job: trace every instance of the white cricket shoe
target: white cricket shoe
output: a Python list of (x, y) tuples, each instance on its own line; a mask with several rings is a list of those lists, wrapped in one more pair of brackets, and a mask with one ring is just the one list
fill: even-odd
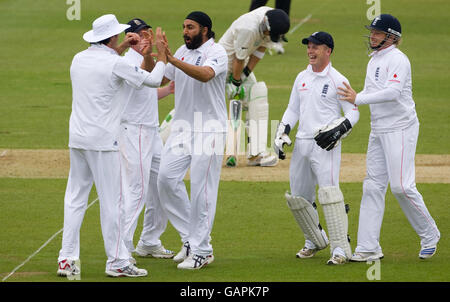
[(65, 259), (63, 260), (58, 262), (58, 266), (57, 275), (60, 276), (64, 277), (71, 276), (79, 275), (81, 273), (81, 269), (80, 268), (77, 264), (75, 260), (71, 260)]
[(431, 246), (429, 247), (425, 247), (420, 250), (419, 257), (421, 259), (426, 259), (430, 258), (436, 253), (437, 247), (435, 246)]
[(183, 262), (190, 254), (190, 247), (189, 242), (185, 242), (182, 246), (181, 250), (173, 258), (174, 261), (178, 263)]
[(165, 249), (162, 245), (154, 247), (146, 246), (142, 244), (139, 242), (135, 250), (136, 254), (142, 257), (151, 257), (158, 258), (169, 259), (174, 257), (174, 252), (170, 250)]
[(201, 268), (213, 262), (214, 261), (214, 257), (212, 254), (205, 256), (194, 254), (191, 253), (183, 262), (178, 264), (177, 267), (179, 269), (185, 269), (196, 270)]
[(328, 265), (341, 265), (347, 263), (347, 258), (344, 256), (337, 254), (333, 255), (327, 262)]
[(304, 259), (313, 257), (313, 256), (320, 250), (316, 248), (314, 249), (307, 248), (306, 246), (302, 248), (296, 255), (297, 258), (301, 258)]
[(143, 277), (148, 275), (148, 274), (147, 270), (137, 268), (135, 265), (131, 264), (127, 266), (120, 269), (118, 269), (106, 270), (105, 272), (108, 276), (113, 277)]
[(382, 252), (355, 252), (352, 256), (350, 260), (350, 261), (355, 262), (363, 262), (379, 260), (384, 258), (384, 256)]
[(247, 166), (254, 166), (269, 167), (276, 166), (278, 162), (278, 157), (268, 152), (264, 152), (255, 156), (248, 158)]

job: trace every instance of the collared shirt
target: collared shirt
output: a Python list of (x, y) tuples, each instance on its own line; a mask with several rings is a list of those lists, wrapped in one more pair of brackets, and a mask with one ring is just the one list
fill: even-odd
[(209, 66), (214, 70), (215, 75), (212, 79), (205, 83), (197, 80), (189, 76), (182, 71), (171, 64), (167, 64), (166, 69), (165, 77), (175, 81), (175, 113), (172, 124), (173, 126), (177, 121), (180, 126), (184, 123), (189, 127), (191, 131), (200, 132), (226, 132), (226, 127), (227, 113), (225, 99), (225, 94), (226, 70), (228, 61), (224, 48), (220, 45), (215, 43), (213, 39), (210, 39), (196, 49), (188, 49), (184, 44), (179, 48), (174, 55), (175, 58), (190, 64), (198, 66)]
[(272, 10), (272, 8), (264, 6), (247, 13), (241, 16), (232, 23), (232, 24), (226, 31), (219, 41), (219, 42), (226, 50), (228, 57), (228, 71), (231, 72), (232, 68), (232, 64), (234, 57), (240, 60), (248, 60), (251, 54), (255, 52), (258, 48), (262, 46), (267, 48), (271, 42), (269, 36), (265, 36), (261, 31), (261, 24), (267, 11)]
[(308, 65), (307, 69), (299, 73), (295, 81), (292, 89), (288, 107), (283, 116), (282, 121), (285, 125), (289, 124), (292, 129), (299, 120), (298, 131), (296, 137), (309, 139), (314, 137), (318, 130), (334, 121), (342, 116), (342, 110), (346, 118), (348, 118), (353, 127), (359, 119), (359, 112), (357, 106), (338, 99), (337, 87), (343, 86), (343, 82), (349, 83), (349, 81), (330, 64), (321, 72), (314, 72), (311, 65)]
[[(133, 124), (142, 124), (149, 127), (159, 127), (158, 104), (157, 88), (155, 88), (144, 86), (139, 89), (137, 89), (130, 85), (126, 85), (123, 89), (127, 89), (128, 91), (127, 95), (128, 101), (120, 121)], [(131, 64), (138, 66), (142, 65), (143, 56), (132, 48), (130, 48), (124, 56), (124, 59), (128, 61)]]
[(72, 103), (72, 111), (69, 124), (69, 147), (87, 150), (106, 151), (118, 151), (118, 135), (120, 123), (120, 116), (124, 108), (127, 97), (125, 96), (126, 90), (121, 89), (126, 81), (130, 86), (139, 87), (145, 82), (151, 85), (159, 86), (163, 75), (165, 66), (162, 62), (158, 62), (153, 72), (149, 73), (135, 65), (130, 64), (112, 49), (104, 45), (94, 44), (87, 49), (75, 55), (71, 65), (70, 72), (73, 98)]
[(369, 104), (371, 115), (371, 127), (374, 132), (390, 132), (406, 128), (418, 120), (412, 95), (412, 87), (411, 66), (407, 56), (394, 45), (389, 47), (372, 53), (367, 69), (364, 88), (362, 92), (358, 93), (355, 102), (356, 105)]

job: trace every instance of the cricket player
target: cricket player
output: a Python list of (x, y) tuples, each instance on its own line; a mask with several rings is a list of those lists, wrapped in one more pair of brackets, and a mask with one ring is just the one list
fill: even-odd
[[(274, 148), (280, 159), (285, 159), (286, 155), (283, 149), (284, 145), (290, 145), (289, 131), (299, 122), (298, 130), (290, 165), (290, 191), (285, 194), (288, 205), (305, 236), (305, 245), (297, 254), (297, 258), (309, 258), (314, 256), (318, 251), (327, 247), (329, 242), (331, 257), (326, 264), (335, 265), (345, 264), (352, 256), (351, 249), (347, 236), (348, 222), (343, 195), (339, 187), (339, 178), (341, 154), (340, 140), (348, 135), (359, 119), (359, 112), (356, 106), (338, 99), (337, 84), (349, 81), (331, 65), (330, 57), (334, 48), (334, 42), (332, 36), (325, 32), (316, 32), (301, 41), (307, 46), (307, 54), (310, 62), (306, 69), (298, 74), (293, 86), (288, 106), (278, 127), (274, 143)], [(322, 206), (329, 235), (329, 239), (320, 224), (315, 202), (316, 185), (318, 185), (318, 200)]]
[(166, 45), (159, 27), (156, 32), (155, 43), (158, 53), (156, 66), (151, 55), (151, 50), (148, 46), (143, 50), (144, 61), (141, 65), (145, 70), (129, 63), (118, 54), (124, 49), (139, 42), (139, 35), (128, 33), (123, 43), (118, 44), (118, 35), (130, 26), (119, 23), (114, 15), (108, 14), (97, 18), (93, 23), (93, 29), (83, 35), (84, 40), (92, 44), (89, 48), (75, 55), (71, 64), (70, 73), (72, 83), (73, 97), (69, 129), (70, 168), (64, 203), (64, 223), (62, 247), (59, 253), (57, 275), (68, 276), (80, 274), (79, 256), (80, 252), (80, 229), (87, 206), (89, 194), (94, 182), (99, 198), (101, 225), (107, 259), (105, 272), (108, 276), (117, 277), (121, 276), (134, 277), (147, 276), (147, 270), (138, 268), (129, 262), (129, 255), (123, 240), (120, 224), (120, 208), (122, 200), (120, 166), (120, 156), (118, 150), (118, 139), (121, 113), (125, 107), (122, 87), (125, 82), (136, 87), (146, 86), (159, 87), (165, 71), (166, 55)]
[[(133, 252), (142, 257), (149, 256), (157, 258), (171, 258), (175, 255), (172, 251), (165, 249), (159, 238), (166, 229), (168, 219), (160, 204), (157, 182), (162, 146), (162, 142), (159, 134), (158, 99), (167, 96), (171, 91), (171, 85), (160, 88), (144, 87), (137, 89), (131, 85), (124, 86), (127, 105), (121, 119), (119, 143), (121, 158), (123, 195), (124, 200), (122, 225), (124, 229), (123, 236), (125, 244), (130, 254), (130, 261), (135, 263), (135, 259), (131, 256)], [(131, 26), (124, 31), (128, 33), (136, 33), (141, 37), (140, 43), (132, 45), (123, 57), (131, 64), (140, 66), (144, 59), (142, 51), (147, 45), (147, 40), (153, 44), (153, 33), (150, 25), (141, 19), (135, 18), (126, 23)], [(143, 231), (135, 251), (133, 239), (139, 217), (145, 204)]]
[(289, 30), (290, 25), (289, 16), (282, 10), (263, 6), (240, 16), (226, 31), (219, 42), (226, 50), (228, 57), (228, 69), (226, 89), (227, 95), (230, 102), (230, 127), (228, 131), (226, 150), (227, 157), (226, 165), (232, 167), (237, 165), (237, 156), (240, 150), (240, 125), (242, 110), (247, 111), (246, 118), (246, 128), (248, 135), (247, 164), (251, 166), (275, 166), (278, 162), (278, 158), (267, 151), (267, 136), (269, 109), (267, 87), (264, 82), (258, 82), (253, 72), (258, 62), (264, 57), (266, 49), (271, 42), (278, 42), (281, 36)]
[[(180, 252), (173, 258), (179, 269), (200, 269), (214, 260), (210, 234), (212, 230), (215, 215), (220, 174), (226, 135), (226, 124), (227, 116), (225, 98), (225, 86), (228, 60), (224, 48), (215, 42), (211, 18), (203, 12), (194, 11), (187, 16), (183, 24), (183, 36), (185, 43), (172, 56), (169, 51), (164, 82), (172, 79), (175, 83), (175, 110), (170, 134), (163, 148), (160, 169), (158, 177), (158, 188), (162, 205), (165, 209), (171, 223), (180, 234), (183, 244)], [(183, 179), (190, 168), (190, 198), (189, 198)]]
[(437, 244), (440, 238), (440, 233), (424, 202), (423, 198), (416, 188), (415, 177), (415, 154), (419, 130), (419, 123), (412, 94), (412, 87), (411, 66), (407, 56), (397, 48), (402, 34), (400, 22), (390, 14), (380, 14), (366, 28), (370, 30), (369, 45), (372, 52), (367, 68), (364, 89), (360, 93), (356, 93), (349, 84), (340, 82), (340, 91), (341, 99), (358, 106), (369, 104), (371, 116), (371, 131), (368, 145), (366, 163), (367, 174), (363, 184), (363, 195), (361, 200), (357, 246), (351, 261), (364, 262), (384, 258), (379, 240), (385, 204), (385, 194), (389, 183), (392, 192), (398, 201), (404, 213), (421, 240), (419, 258), (424, 259), (432, 257), (436, 253)]
[[(283, 46), (283, 42), (288, 42), (288, 41), (285, 35), (282, 35), (280, 41), (271, 43), (269, 50), (269, 54), (273, 55), (273, 52), (280, 54), (283, 54), (285, 51)], [(289, 17), (290, 14), (291, 0), (275, 0), (275, 8), (284, 10)], [(268, 2), (268, 0), (252, 0), (250, 5), (250, 9), (249, 10), (251, 11), (258, 8), (262, 6), (266, 6)]]

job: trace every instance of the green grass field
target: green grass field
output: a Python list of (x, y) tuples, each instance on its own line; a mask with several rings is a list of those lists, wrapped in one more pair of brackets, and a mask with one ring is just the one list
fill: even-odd
[[(2, 48), (0, 59), (0, 149), (66, 149), (68, 141), (68, 124), (71, 108), (71, 91), (69, 68), (73, 55), (89, 46), (82, 39), (82, 34), (91, 29), (92, 20), (103, 14), (114, 13), (123, 24), (133, 17), (143, 18), (154, 27), (161, 26), (166, 32), (173, 52), (182, 44), (181, 26), (185, 16), (192, 10), (203, 10), (212, 17), (214, 30), (218, 39), (234, 19), (248, 10), (250, 0), (216, 1), (197, 0), (185, 1), (166, 0), (108, 1), (81, 0), (81, 21), (68, 21), (66, 17), (67, 1), (0, 0), (0, 41)], [(98, 202), (86, 212), (81, 232), (82, 281), (121, 282), (201, 282), (262, 281), (285, 282), (315, 281), (364, 282), (369, 265), (352, 263), (341, 267), (325, 266), (330, 250), (321, 251), (315, 258), (304, 261), (295, 258), (295, 253), (302, 247), (303, 237), (286, 205), (283, 194), (289, 187), (289, 183), (221, 182), (215, 223), (212, 235), (216, 260), (212, 265), (197, 272), (178, 271), (172, 261), (138, 258), (138, 264), (149, 271), (149, 277), (136, 280), (107, 278), (104, 274), (105, 256), (100, 227)], [(400, 48), (408, 55), (412, 65), (414, 97), (421, 126), (417, 152), (424, 154), (449, 154), (450, 132), (448, 97), (450, 90), (448, 79), (450, 56), (449, 14), (450, 2), (446, 0), (386, 0), (381, 2), (381, 10), (397, 16), (402, 24), (404, 40)], [(333, 35), (336, 47), (332, 58), (333, 66), (346, 76), (357, 91), (362, 89), (368, 59), (364, 37), (367, 33), (363, 25), (368, 24), (366, 1), (301, 0), (292, 2), (291, 13), (292, 28), (310, 13), (312, 18), (288, 36), (285, 55), (266, 55), (255, 71), (257, 78), (266, 82), (269, 87), (270, 120), (279, 120), (287, 106), (291, 87), (296, 75), (307, 66), (306, 50), (299, 40), (316, 31), (328, 31)], [(66, 179), (26, 179), (0, 178), (0, 279), (4, 278), (61, 228), (63, 223), (63, 201)], [(449, 184), (417, 184), (442, 234), (437, 255), (427, 261), (418, 260), (419, 240), (407, 221), (393, 195), (389, 191), (386, 198), (386, 210), (381, 235), (381, 242), (385, 256), (381, 263), (381, 282), (450, 282), (450, 240), (445, 236), (450, 227), (450, 211), (447, 204), (450, 188)], [(61, 243), (61, 233), (6, 281), (65, 282), (69, 280), (56, 277), (57, 258)], [(369, 108), (360, 107), (361, 119), (343, 145), (343, 152), (365, 153), (370, 129)], [(349, 215), (349, 231), (354, 249), (356, 242), (359, 208), (362, 191), (362, 183), (343, 183), (341, 187), (347, 202), (352, 206)], [(171, 225), (161, 239), (167, 248), (178, 251), (182, 243)], [(173, 96), (160, 102), (160, 120), (173, 106)], [(92, 192), (90, 201), (96, 200), (96, 193)]]

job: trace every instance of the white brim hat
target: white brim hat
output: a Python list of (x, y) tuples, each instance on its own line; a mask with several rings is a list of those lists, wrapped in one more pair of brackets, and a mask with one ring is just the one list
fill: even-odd
[(93, 29), (87, 32), (83, 36), (84, 40), (90, 43), (95, 43), (106, 39), (121, 33), (126, 29), (130, 27), (130, 25), (124, 24), (120, 24), (114, 14), (108, 14), (100, 17), (95, 20), (92, 24)]

